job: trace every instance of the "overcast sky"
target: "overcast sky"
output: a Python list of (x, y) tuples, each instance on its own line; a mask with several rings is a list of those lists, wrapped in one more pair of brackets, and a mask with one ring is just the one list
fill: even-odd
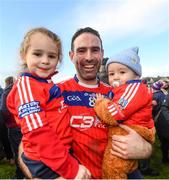
[(3, 87), (4, 78), (9, 75), (15, 75), (19, 67), (19, 47), (25, 33), (31, 28), (42, 26), (48, 28), (58, 34), (62, 40), (63, 46), (64, 61), (60, 69), (61, 74), (65, 76), (71, 76), (75, 73), (75, 69), (68, 56), (71, 38), (74, 32), (79, 28), (89, 26), (97, 29), (100, 33), (103, 40), (103, 44), (106, 58), (125, 49), (135, 46), (139, 46), (139, 54), (143, 70), (143, 76), (159, 76), (157, 75), (169, 76), (169, 0), (83, 0), (85, 1), (79, 0), (0, 0), (0, 78), (0, 83)]

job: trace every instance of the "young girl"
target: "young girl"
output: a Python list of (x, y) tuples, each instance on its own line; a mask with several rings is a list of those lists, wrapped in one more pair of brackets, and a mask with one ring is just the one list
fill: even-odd
[(139, 133), (147, 140), (152, 143), (154, 142), (154, 123), (152, 117), (152, 94), (146, 86), (139, 78), (141, 77), (141, 69), (140, 60), (138, 54), (138, 47), (129, 49), (128, 49), (114, 56), (107, 61), (106, 65), (106, 69), (108, 73), (108, 78), (109, 84), (113, 86), (114, 95), (113, 100), (109, 100), (98, 94), (94, 108), (98, 116), (102, 121), (108, 125), (109, 129), (109, 139), (107, 147), (105, 151), (103, 162), (103, 178), (112, 179), (126, 179), (128, 174), (135, 170), (137, 167), (137, 160), (125, 160), (112, 155), (110, 151), (112, 147), (112, 135), (125, 135), (128, 133), (118, 126), (120, 123), (127, 125), (131, 127)]
[(56, 65), (61, 62), (62, 56), (61, 42), (58, 36), (49, 30), (44, 28), (36, 28), (29, 31), (25, 36), (21, 45), (20, 54), (24, 67), (23, 73), (20, 76), (14, 85), (8, 97), (7, 101), (9, 110), (14, 114), (16, 122), (20, 124), (23, 136), (22, 140), (24, 153), (21, 155), (24, 162), (28, 167), (32, 175), (32, 178), (52, 179), (61, 176), (65, 178), (88, 178), (90, 173), (88, 171), (84, 166), (78, 164), (77, 160), (69, 153), (70, 149), (70, 145), (72, 138), (70, 132), (68, 112), (66, 108), (60, 108), (61, 100), (61, 92), (58, 86), (52, 83), (51, 78), (56, 72)]

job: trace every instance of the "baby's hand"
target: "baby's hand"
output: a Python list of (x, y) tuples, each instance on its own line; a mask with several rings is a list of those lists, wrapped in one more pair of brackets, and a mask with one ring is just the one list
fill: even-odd
[(104, 96), (99, 93), (97, 95), (96, 93), (95, 103), (99, 103), (98, 102), (104, 99)]
[(101, 100), (105, 97), (101, 94), (100, 93), (96, 94), (96, 96), (97, 100)]

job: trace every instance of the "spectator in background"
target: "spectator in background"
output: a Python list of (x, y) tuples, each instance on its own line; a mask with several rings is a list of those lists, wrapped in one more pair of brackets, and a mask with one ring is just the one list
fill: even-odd
[(17, 159), (18, 159), (18, 148), (21, 141), (22, 136), (21, 131), (17, 124), (16, 124), (15, 120), (13, 116), (9, 111), (7, 108), (6, 104), (6, 100), (7, 96), (11, 90), (13, 86), (15, 80), (14, 77), (10, 76), (5, 79), (5, 88), (3, 92), (1, 100), (2, 100), (1, 106), (2, 116), (3, 114), (4, 123), (6, 126), (8, 130), (8, 137), (11, 147), (15, 161), (16, 168), (15, 175), (13, 178), (20, 179), (24, 178), (24, 175), (19, 167)]
[(7, 128), (4, 123), (4, 120), (1, 109), (2, 102), (3, 100), (2, 101), (2, 96), (4, 91), (2, 87), (0, 87), (0, 159), (3, 159), (4, 158), (12, 164), (13, 164), (13, 155), (10, 145), (9, 141), (8, 136)]
[[(4, 158), (4, 152), (3, 145), (1, 141), (1, 137), (0, 138), (0, 160)], [(3, 122), (3, 119), (1, 111), (0, 112), (0, 131), (2, 126)], [(1, 96), (3, 92), (3, 89), (0, 85), (0, 105), (1, 103)], [(1, 136), (1, 133), (0, 135)]]
[[(160, 109), (163, 101), (166, 95), (166, 93), (167, 83), (164, 83), (164, 80), (161, 80), (154, 82), (151, 86), (153, 93), (153, 99), (152, 103), (153, 105), (153, 109), (152, 113), (154, 121), (156, 122), (158, 118), (160, 113)], [(159, 172), (156, 170), (151, 168), (150, 163), (151, 158), (147, 158), (149, 159), (140, 160), (139, 166), (141, 171), (144, 175), (157, 176), (159, 175)], [(165, 149), (162, 147), (165, 147), (164, 143), (160, 143), (163, 144), (161, 149)], [(165, 139), (161, 138), (162, 142), (165, 142)], [(157, 129), (157, 125), (155, 122), (156, 127)], [(159, 134), (158, 131), (157, 134)], [(164, 87), (164, 91), (163, 89)], [(160, 126), (159, 127), (160, 129)]]
[(157, 134), (159, 138), (161, 146), (162, 158), (162, 163), (167, 164), (169, 164), (169, 92), (164, 99), (164, 101), (163, 101), (160, 109), (160, 113), (158, 119), (157, 117), (156, 126)]
[(0, 85), (0, 106), (1, 104), (1, 98), (3, 91), (3, 89)]
[(166, 96), (169, 92), (169, 79), (167, 78), (165, 78), (160, 80), (163, 82), (163, 85), (161, 89)]
[(153, 93), (153, 102), (152, 100), (153, 108), (152, 114), (153, 116), (155, 122), (158, 117), (160, 108), (163, 101), (166, 95), (164, 93), (161, 89), (163, 86), (163, 82), (161, 81), (156, 81), (158, 82), (154, 82), (151, 87), (152, 87)]

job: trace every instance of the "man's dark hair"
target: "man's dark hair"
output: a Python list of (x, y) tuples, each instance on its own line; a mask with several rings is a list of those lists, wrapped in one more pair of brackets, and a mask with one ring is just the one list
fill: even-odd
[(99, 32), (94, 29), (90, 27), (86, 27), (84, 28), (78, 29), (73, 36), (71, 42), (71, 49), (73, 52), (74, 46), (74, 44), (73, 44), (76, 38), (80, 35), (84, 33), (90, 33), (97, 36), (100, 40), (101, 44), (101, 48), (103, 49), (102, 41), (100, 36)]

